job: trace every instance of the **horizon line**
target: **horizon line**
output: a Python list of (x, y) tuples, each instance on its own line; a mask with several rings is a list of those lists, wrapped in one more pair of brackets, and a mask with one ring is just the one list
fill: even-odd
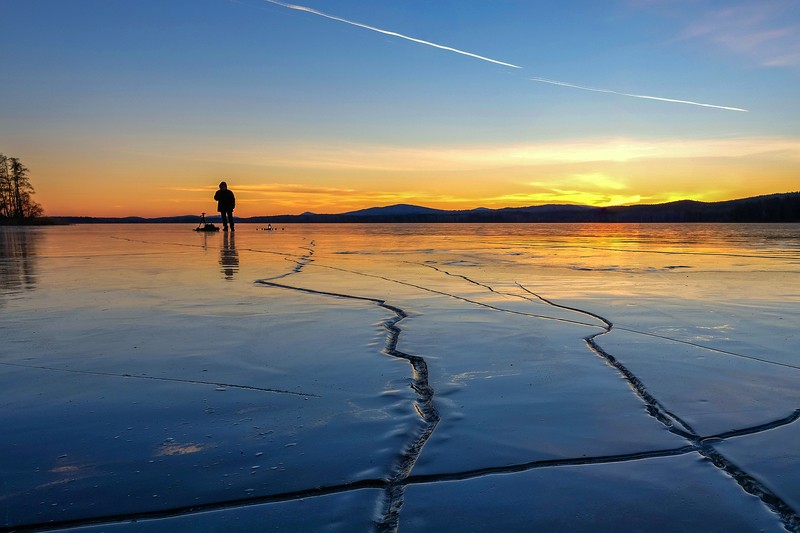
[[(602, 206), (567, 202), (561, 203), (550, 203), (490, 208), (480, 206), (471, 208), (457, 209), (435, 208), (422, 205), (403, 203), (373, 206), (335, 213), (320, 213), (308, 211), (297, 214), (272, 214), (250, 215), (246, 216), (234, 215), (234, 218), (244, 220), (254, 218), (280, 217), (323, 216), (342, 216), (374, 209), (383, 209), (400, 206), (425, 209), (447, 213), (459, 213), (484, 210), (489, 211), (496, 211), (560, 206), (567, 207), (579, 207), (595, 209), (605, 209), (650, 206), (660, 206), (685, 202), (692, 202), (702, 204), (715, 204), (748, 200), (777, 196), (800, 195), (800, 190), (794, 191), (768, 193), (752, 196), (712, 201), (695, 200), (688, 198), (652, 203), (621, 204)], [(199, 214), (188, 213), (173, 215), (154, 215), (150, 216), (132, 215), (41, 215), (40, 219), (54, 218), (125, 219), (136, 218), (146, 220), (183, 218), (188, 217), (199, 217)], [(221, 217), (217, 211), (203, 213), (208, 217)]]

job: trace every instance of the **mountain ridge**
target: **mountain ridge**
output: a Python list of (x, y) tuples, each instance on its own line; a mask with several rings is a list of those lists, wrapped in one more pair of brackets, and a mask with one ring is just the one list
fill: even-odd
[[(800, 192), (771, 194), (717, 202), (705, 202), (693, 200), (680, 200), (658, 204), (640, 204), (625, 206), (600, 207), (572, 204), (559, 204), (491, 209), (482, 207), (468, 210), (443, 210), (408, 204), (395, 204), (387, 206), (369, 208), (338, 214), (317, 214), (306, 212), (300, 215), (277, 215), (236, 218), (237, 222), (270, 223), (494, 223), (583, 222), (634, 223), (665, 222), (800, 222)], [(196, 223), (199, 217), (195, 215), (147, 218), (143, 217), (84, 217), (54, 216), (50, 218), (67, 223)], [(218, 216), (206, 217), (211, 221), (218, 221)]]

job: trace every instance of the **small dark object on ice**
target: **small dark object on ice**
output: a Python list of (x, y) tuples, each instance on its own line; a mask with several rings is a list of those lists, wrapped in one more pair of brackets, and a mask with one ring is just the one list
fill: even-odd
[(194, 229), (194, 231), (203, 232), (218, 232), (219, 228), (212, 223), (206, 222), (205, 213), (201, 213), (200, 222), (197, 228)]

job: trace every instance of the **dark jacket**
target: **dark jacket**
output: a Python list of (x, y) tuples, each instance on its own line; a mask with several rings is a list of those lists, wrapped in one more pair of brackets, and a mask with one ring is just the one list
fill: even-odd
[(218, 211), (221, 212), (233, 211), (235, 207), (235, 197), (232, 191), (228, 189), (220, 189), (214, 194), (214, 199), (218, 201)]

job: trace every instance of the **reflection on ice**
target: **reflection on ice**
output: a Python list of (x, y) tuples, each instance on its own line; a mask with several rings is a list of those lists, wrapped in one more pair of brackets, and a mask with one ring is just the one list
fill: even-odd
[[(165, 528), (191, 530), (200, 523), (254, 525), (260, 516), (291, 528), (357, 530), (529, 529), (610, 530), (799, 530), (798, 510), (800, 469), (793, 445), (800, 405), (797, 324), (800, 319), (799, 226), (629, 225), (296, 225), (279, 232), (260, 232), (241, 224), (235, 234), (199, 234), (181, 226), (86, 226), (3, 229), (0, 262), (0, 386), (4, 488), (0, 503), (5, 528), (52, 524), (95, 530)], [(535, 506), (524, 495), (539, 494)]]
[(0, 305), (2, 305), (5, 295), (36, 288), (36, 270), (35, 266), (37, 249), (37, 242), (40, 237), (40, 232), (35, 229), (25, 228), (6, 228), (0, 227)]
[(225, 279), (232, 280), (239, 269), (239, 257), (235, 245), (235, 234), (226, 232), (223, 235), (223, 243), (220, 249), (220, 255), (219, 262)]

